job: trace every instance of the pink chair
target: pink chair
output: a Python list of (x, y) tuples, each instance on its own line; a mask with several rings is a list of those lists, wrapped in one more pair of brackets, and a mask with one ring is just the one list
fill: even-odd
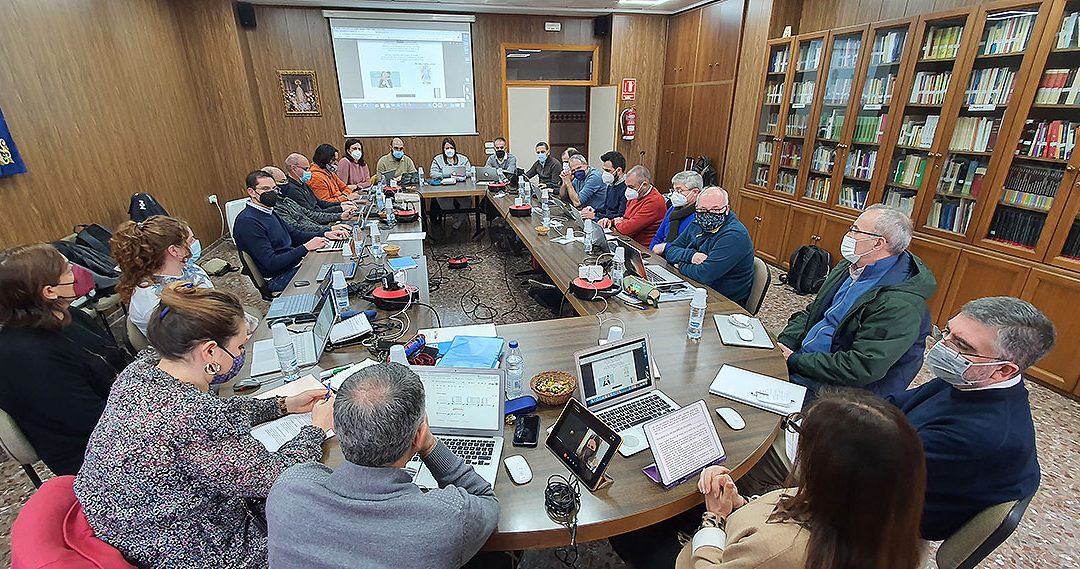
[(42, 485), (21, 510), (12, 527), (12, 569), (136, 569), (116, 549), (94, 536), (93, 532), (73, 491), (74, 476), (59, 476), (49, 480)]

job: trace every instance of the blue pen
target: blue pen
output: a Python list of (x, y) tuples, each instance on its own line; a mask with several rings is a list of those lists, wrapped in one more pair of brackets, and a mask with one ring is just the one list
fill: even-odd
[(328, 401), (329, 398), (332, 392), (330, 387), (331, 386), (327, 385), (327, 392), (324, 398), (324, 402)]

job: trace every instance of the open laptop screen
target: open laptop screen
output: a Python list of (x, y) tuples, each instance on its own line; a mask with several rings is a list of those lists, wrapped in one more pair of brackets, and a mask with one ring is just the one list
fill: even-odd
[(471, 431), (481, 431), (502, 432), (503, 422), (501, 370), (491, 370), (448, 368), (436, 368), (428, 366), (417, 366), (412, 368), (421, 377), (425, 390), (426, 409), (430, 429), (437, 433)]
[(579, 355), (579, 375), (582, 385), (582, 391), (586, 407), (594, 406), (638, 390), (649, 389), (653, 381), (646, 338), (642, 337), (606, 345), (590, 353)]
[(326, 298), (322, 305), (313, 329), (313, 335), (317, 350), (321, 354), (322, 349), (325, 345), (336, 316), (336, 305), (333, 298)]

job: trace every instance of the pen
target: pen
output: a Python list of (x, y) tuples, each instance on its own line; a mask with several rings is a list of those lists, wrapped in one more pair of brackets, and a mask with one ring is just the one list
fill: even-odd
[(330, 370), (324, 371), (320, 374), (320, 379), (325, 379), (330, 377), (335, 374), (347, 369), (351, 366), (344, 366)]
[(327, 385), (327, 390), (326, 394), (324, 398), (324, 402), (328, 401), (329, 398), (332, 392), (330, 387), (331, 386)]

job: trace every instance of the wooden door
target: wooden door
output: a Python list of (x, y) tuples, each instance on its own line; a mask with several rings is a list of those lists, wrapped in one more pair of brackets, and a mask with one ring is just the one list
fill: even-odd
[(761, 204), (759, 227), (755, 241), (759, 256), (765, 261), (786, 267), (788, 263), (789, 251), (784, 251), (784, 245), (785, 229), (787, 225), (788, 209), (786, 202), (766, 197)]
[(927, 301), (933, 323), (943, 327), (950, 315), (941, 314), (942, 309), (960, 254), (959, 248), (918, 236), (914, 236), (908, 250), (924, 262), (933, 274), (937, 282), (937, 290)]
[(690, 116), (693, 117), (693, 123), (689, 125), (689, 131), (686, 154), (692, 156), (704, 155), (709, 157), (715, 166), (724, 164), (731, 112), (734, 83), (716, 84), (694, 86)]
[[(691, 83), (695, 75), (698, 41), (698, 34), (702, 10), (694, 10), (670, 18), (669, 23), (664, 85)], [(650, 41), (650, 38), (637, 38), (641, 41)]]
[(744, 225), (747, 229), (751, 239), (752, 243), (757, 244), (757, 235), (762, 220), (761, 211), (764, 200), (764, 196), (744, 190), (740, 192), (733, 210), (737, 217)]
[(844, 236), (848, 231), (854, 221), (853, 217), (840, 215), (829, 213), (822, 214), (820, 225), (816, 233), (818, 237), (816, 244), (830, 253), (834, 264), (841, 258), (840, 249), (840, 245)]
[(821, 223), (821, 213), (798, 205), (792, 205), (788, 219), (782, 255), (786, 258), (799, 247), (803, 245), (818, 245), (818, 229)]
[(692, 100), (693, 86), (668, 86), (663, 88), (662, 104), (664, 109), (665, 120), (661, 122), (661, 127), (659, 135), (659, 145), (660, 153), (656, 176), (656, 180), (670, 180), (674, 174), (684, 169), (688, 129)]
[(1080, 280), (1058, 274), (1039, 268), (1033, 268), (1028, 278), (1021, 297), (1038, 307), (1055, 325), (1058, 340), (1055, 348), (1045, 357), (1028, 371), (1028, 375), (1065, 391), (1073, 391), (1077, 389), (1080, 376), (1080, 366), (1076, 365), (1075, 339), (1080, 332), (1080, 318), (1075, 307), (1080, 306)]
[(1044, 259), (1045, 262), (1061, 267), (1073, 270), (1080, 270), (1080, 176), (1074, 171), (1072, 175), (1073, 181), (1071, 195), (1065, 208), (1061, 219), (1058, 224)]
[(734, 79), (737, 66), (743, 15), (743, 3), (739, 0), (723, 0), (708, 5), (701, 9), (701, 18), (695, 78), (696, 82), (725, 81)]
[(964, 303), (976, 298), (1005, 295), (1018, 297), (1021, 293), (1030, 268), (1025, 265), (1011, 261), (1003, 257), (989, 255), (966, 250), (961, 252), (946, 297), (940, 320), (946, 321), (959, 312)]

